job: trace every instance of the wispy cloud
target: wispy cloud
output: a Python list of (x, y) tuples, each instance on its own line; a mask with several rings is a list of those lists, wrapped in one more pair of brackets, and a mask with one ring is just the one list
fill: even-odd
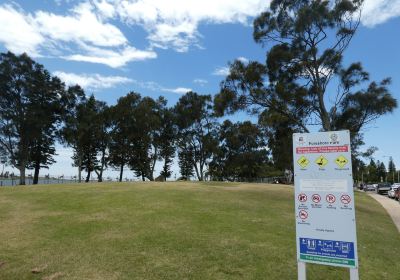
[(62, 57), (67, 60), (80, 61), (95, 63), (104, 64), (114, 68), (117, 68), (125, 65), (131, 61), (140, 61), (148, 59), (156, 58), (157, 54), (154, 52), (144, 51), (138, 50), (133, 47), (128, 46), (121, 49), (111, 50), (94, 47), (87, 46), (83, 46), (83, 49), (87, 51), (87, 54), (75, 54)]
[(193, 90), (190, 88), (180, 87), (176, 87), (178, 88), (162, 88), (162, 91), (175, 93), (178, 94), (184, 94)]
[(153, 51), (149, 50), (139, 50), (133, 47), (121, 31), (116, 26), (104, 21), (96, 12), (95, 7), (89, 2), (84, 2), (75, 6), (64, 15), (60, 15), (45, 11), (38, 10), (34, 14), (26, 13), (20, 8), (14, 5), (6, 4), (0, 5), (0, 42), (4, 43), (5, 47), (10, 50), (17, 53), (25, 52), (34, 57), (51, 54), (69, 60), (81, 61), (105, 64), (114, 68), (123, 66), (130, 62), (134, 61), (157, 58), (157, 54)]
[(149, 90), (156, 92), (166, 92), (178, 94), (184, 94), (192, 90), (191, 88), (183, 87), (178, 87), (172, 88), (163, 86), (156, 82), (152, 81), (143, 81), (133, 80), (133, 83), (141, 88)]
[(229, 75), (230, 72), (229, 67), (218, 67), (213, 71), (212, 75), (219, 76), (225, 76)]
[(269, 0), (204, 0), (200, 1), (196, 0), (187, 0), (183, 1), (179, 0), (138, 0), (134, 1), (130, 0), (95, 0), (94, 3), (98, 10), (103, 16), (113, 18), (118, 18), (129, 25), (140, 25), (148, 32), (148, 36), (151, 46), (159, 48), (171, 48), (179, 52), (186, 52), (193, 45), (198, 45), (201, 35), (198, 29), (200, 24), (242, 23), (247, 25), (251, 22), (251, 18), (257, 15), (268, 7), (270, 2)]
[(203, 79), (195, 79), (194, 78), (193, 83), (198, 84), (201, 86), (203, 86), (207, 84), (208, 82), (207, 80)]
[[(31, 56), (55, 56), (70, 60), (104, 64), (114, 68), (122, 67), (131, 62), (157, 58), (156, 48), (171, 49), (180, 52), (186, 52), (192, 47), (201, 45), (202, 35), (199, 30), (199, 26), (203, 24), (218, 24), (235, 23), (250, 25), (252, 19), (268, 8), (271, 0), (184, 0), (85, 0), (81, 1), (61, 0), (54, 0), (59, 4), (69, 6), (63, 13), (41, 10), (26, 12), (14, 2), (0, 4), (0, 42), (8, 49), (17, 53), (27, 52)], [(400, 0), (365, 0), (362, 16), (362, 24), (371, 27), (384, 22), (394, 17), (400, 16)], [(146, 32), (147, 46), (142, 49), (137, 49), (123, 33), (120, 25), (130, 28), (143, 28)], [(220, 75), (226, 75), (222, 68), (215, 74)], [(243, 61), (247, 61), (245, 57), (240, 57)]]
[(9, 5), (2, 5), (0, 8), (0, 41), (4, 44), (6, 48), (14, 52), (19, 53), (26, 52), (34, 56), (39, 56), (40, 51), (39, 50), (40, 46), (45, 43), (45, 39), (35, 27), (34, 22), (34, 18), (30, 16), (25, 15), (15, 8)]
[(98, 74), (84, 74), (68, 73), (60, 71), (55, 71), (57, 72), (52, 73), (57, 76), (68, 85), (75, 85), (77, 84), (86, 89), (97, 90), (112, 88), (118, 85), (123, 84), (132, 83), (135, 81), (126, 77), (118, 76), (105, 76)]
[(365, 0), (363, 5), (362, 16), (361, 20), (363, 25), (370, 27), (383, 23), (392, 18), (400, 16), (400, 0)]
[(245, 57), (238, 57), (237, 60), (238, 60), (245, 64), (249, 63), (249, 59)]

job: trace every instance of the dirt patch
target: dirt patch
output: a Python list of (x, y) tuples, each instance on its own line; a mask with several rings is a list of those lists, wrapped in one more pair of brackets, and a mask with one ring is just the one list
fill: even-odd
[(43, 266), (39, 266), (32, 269), (31, 271), (33, 274), (37, 274), (41, 273), (45, 270), (47, 269), (47, 265), (41, 265)]
[(7, 262), (1, 261), (0, 262), (0, 268), (2, 268), (6, 263)]

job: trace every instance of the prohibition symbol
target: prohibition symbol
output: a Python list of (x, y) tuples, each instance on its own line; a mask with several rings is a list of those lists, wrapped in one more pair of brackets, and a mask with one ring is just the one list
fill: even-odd
[(321, 200), (321, 196), (318, 194), (313, 194), (312, 197), (312, 201), (315, 203), (319, 203)]
[(349, 204), (351, 201), (351, 197), (348, 195), (342, 195), (340, 199), (343, 204)]
[(308, 218), (308, 214), (307, 211), (303, 210), (300, 210), (299, 213), (299, 217), (303, 220), (307, 219)]
[(326, 201), (331, 204), (335, 202), (336, 201), (336, 197), (332, 194), (328, 194), (326, 197)]
[(306, 202), (307, 200), (307, 195), (303, 193), (302, 193), (298, 195), (298, 200), (301, 202)]

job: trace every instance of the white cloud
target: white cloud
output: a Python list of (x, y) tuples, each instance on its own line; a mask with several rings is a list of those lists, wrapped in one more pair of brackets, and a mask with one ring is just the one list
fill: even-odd
[(84, 2), (75, 6), (65, 15), (59, 15), (52, 13), (38, 10), (33, 14), (28, 14), (10, 5), (0, 5), (0, 42), (3, 42), (6, 48), (16, 53), (26, 52), (30, 55), (35, 57), (50, 53), (59, 56), (64, 59), (71, 60), (105, 64), (111, 67), (121, 67), (132, 61), (151, 59), (157, 57), (156, 52), (149, 50), (139, 50), (132, 46), (122, 32), (115, 25), (105, 22), (101, 16), (97, 14), (94, 6), (88, 2)]
[[(158, 57), (153, 49), (158, 48), (166, 49), (171, 48), (179, 52), (186, 52), (193, 46), (200, 46), (202, 36), (199, 31), (199, 25), (204, 24), (216, 24), (237, 23), (250, 26), (253, 18), (269, 7), (271, 0), (167, 0), (85, 0), (81, 1), (55, 0), (57, 4), (66, 3), (72, 8), (62, 14), (41, 10), (30, 13), (25, 12), (14, 4), (0, 4), (0, 42), (8, 49), (17, 53), (25, 52), (34, 57), (50, 54), (71, 60), (105, 64), (112, 67), (121, 67), (132, 61), (151, 59)], [(361, 24), (371, 27), (384, 22), (393, 17), (400, 16), (400, 0), (365, 0)], [(122, 23), (132, 28), (143, 28), (147, 33), (148, 47), (141, 50), (135, 48), (117, 25)], [(244, 61), (248, 61), (245, 57), (239, 57)], [(224, 74), (219, 70), (220, 75)]]
[(249, 59), (248, 59), (245, 57), (238, 57), (237, 60), (245, 64), (249, 63)]
[(116, 27), (108, 23), (103, 23), (92, 10), (92, 6), (87, 3), (82, 3), (72, 9), (72, 14), (63, 16), (47, 12), (39, 11), (35, 13), (35, 23), (37, 26), (40, 33), (49, 38), (56, 41), (69, 42), (74, 42), (80, 44), (90, 44), (103, 47), (111, 47), (120, 46), (126, 44), (127, 40), (120, 30)]
[(95, 5), (102, 15), (110, 17), (118, 17), (124, 22), (130, 25), (140, 25), (149, 33), (148, 38), (153, 47), (164, 48), (172, 48), (180, 52), (186, 52), (191, 45), (197, 45), (201, 36), (198, 30), (198, 26), (203, 23), (210, 24), (235, 23), (249, 24), (251, 18), (259, 14), (269, 6), (270, 0), (204, 0), (200, 1), (196, 0), (130, 0), (97, 0)]
[(57, 72), (52, 73), (57, 76), (68, 85), (75, 85), (77, 84), (86, 89), (97, 90), (111, 88), (121, 84), (131, 83), (135, 81), (126, 77), (118, 76), (105, 76), (98, 74), (82, 74), (68, 73), (60, 71), (55, 71)]
[(198, 84), (201, 86), (203, 86), (208, 83), (208, 81), (204, 79), (195, 79), (194, 78), (193, 83)]
[(365, 0), (363, 5), (362, 16), (362, 24), (368, 27), (372, 27), (378, 24), (383, 23), (392, 18), (400, 16), (400, 0)]
[(143, 81), (133, 80), (132, 82), (138, 86), (144, 89), (147, 89), (156, 92), (166, 92), (180, 94), (184, 94), (192, 90), (191, 88), (183, 87), (179, 87), (173, 88), (165, 87), (157, 83), (158, 82), (150, 81), (145, 82)]
[(34, 56), (39, 56), (39, 46), (45, 42), (45, 38), (35, 28), (34, 20), (30, 15), (26, 16), (24, 15), (13, 7), (9, 5), (0, 6), (0, 40), (8, 50), (17, 53), (21, 53), (26, 52)]
[(190, 88), (181, 87), (177, 87), (177, 88), (170, 89), (168, 88), (162, 88), (162, 91), (175, 93), (178, 94), (187, 94), (185, 93), (189, 92), (193, 90)]
[(229, 67), (220, 67), (216, 68), (212, 74), (216, 76), (225, 76), (229, 75), (230, 71)]
[(79, 61), (104, 64), (114, 68), (117, 68), (125, 65), (131, 61), (139, 61), (143, 60), (156, 58), (157, 54), (153, 51), (146, 51), (138, 50), (133, 47), (128, 46), (123, 48), (122, 50), (113, 50), (98, 48), (97, 47), (83, 46), (83, 47), (87, 52), (87, 54), (76, 54), (62, 57), (68, 60)]

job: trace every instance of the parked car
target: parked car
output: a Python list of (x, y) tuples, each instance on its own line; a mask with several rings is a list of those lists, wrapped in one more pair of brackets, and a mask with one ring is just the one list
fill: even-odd
[(400, 186), (394, 185), (393, 184), (387, 194), (389, 198), (395, 198), (395, 192), (398, 188)]
[(400, 183), (394, 184), (398, 186), (396, 190), (395, 188), (394, 196), (394, 199), (399, 201), (400, 203), (400, 184), (398, 184)]
[(376, 190), (376, 186), (375, 188), (374, 184), (367, 184), (366, 186), (365, 184), (364, 191), (375, 191)]
[(391, 188), (391, 184), (389, 183), (379, 183), (376, 189), (376, 193), (379, 194), (383, 194), (388, 193)]

